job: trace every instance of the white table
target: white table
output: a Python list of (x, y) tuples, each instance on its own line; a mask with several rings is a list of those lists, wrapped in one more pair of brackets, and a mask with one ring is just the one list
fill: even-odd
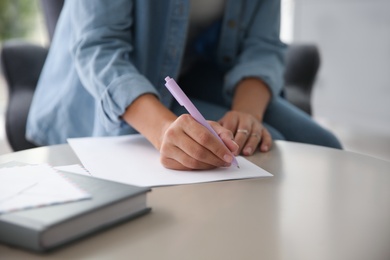
[[(349, 259), (390, 260), (390, 162), (354, 153), (315, 146), (281, 141), (276, 141), (272, 150), (265, 154), (257, 154), (249, 159), (275, 175), (267, 178), (154, 188), (148, 195), (148, 203), (152, 208), (152, 212), (147, 215), (76, 242), (45, 255), (44, 259), (260, 259), (272, 260), (276, 259), (323, 260)], [(68, 145), (60, 145), (32, 149), (0, 156), (0, 163), (11, 161), (20, 161), (28, 163), (48, 163), (54, 166), (80, 163)], [(3, 245), (0, 245), (0, 259), (43, 259), (41, 255)]]

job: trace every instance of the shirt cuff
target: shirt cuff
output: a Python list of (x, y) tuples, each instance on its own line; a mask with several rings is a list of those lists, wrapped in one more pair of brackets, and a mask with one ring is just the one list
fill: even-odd
[(160, 98), (159, 94), (152, 84), (144, 77), (140, 75), (136, 74), (131, 76), (127, 75), (120, 77), (115, 80), (107, 87), (100, 100), (99, 113), (99, 117), (102, 124), (107, 131), (122, 127), (123, 125), (123, 121), (121, 117), (125, 112), (126, 108), (136, 99), (140, 96), (148, 93), (153, 94)]
[(235, 89), (235, 88), (239, 83), (242, 80), (246, 78), (251, 77), (257, 78), (263, 81), (271, 91), (272, 97), (278, 96), (281, 90), (284, 83), (283, 76), (283, 69), (278, 66), (269, 66), (273, 63), (257, 61), (255, 62), (248, 62), (236, 65), (225, 75), (224, 82), (224, 98), (231, 104)]

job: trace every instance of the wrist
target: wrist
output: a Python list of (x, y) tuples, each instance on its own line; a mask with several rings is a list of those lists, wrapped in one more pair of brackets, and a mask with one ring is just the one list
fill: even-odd
[(258, 120), (262, 122), (265, 111), (271, 97), (271, 93), (268, 87), (264, 82), (259, 79), (255, 78), (245, 78), (237, 85), (234, 96), (232, 106), (232, 110), (250, 114)]
[(126, 122), (151, 142), (154, 147), (158, 150), (160, 150), (164, 135), (171, 123), (175, 121), (177, 117), (158, 100), (158, 98), (153, 95), (149, 94), (145, 94), (136, 99), (126, 110), (122, 117)]

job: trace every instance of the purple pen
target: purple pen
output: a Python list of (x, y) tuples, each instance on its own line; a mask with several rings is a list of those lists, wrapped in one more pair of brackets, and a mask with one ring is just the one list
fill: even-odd
[[(205, 127), (214, 135), (220, 140), (222, 144), (224, 144), (222, 140), (219, 136), (198, 110), (178, 85), (175, 80), (167, 76), (165, 79), (166, 83), (165, 85), (170, 92), (180, 105), (185, 107), (186, 109), (195, 120), (199, 123)], [(233, 158), (232, 165), (233, 165), (239, 168), (239, 166), (237, 160), (233, 154)]]

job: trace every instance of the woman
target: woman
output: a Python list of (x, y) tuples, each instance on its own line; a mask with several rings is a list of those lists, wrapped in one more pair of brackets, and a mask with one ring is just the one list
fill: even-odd
[[(65, 2), (47, 60), (43, 69), (30, 111), (27, 126), (27, 138), (39, 145), (64, 143), (68, 137), (107, 136), (141, 133), (160, 151), (162, 164), (168, 168), (185, 170), (194, 169), (207, 169), (230, 165), (235, 154), (251, 155), (258, 149), (265, 152), (271, 148), (273, 139), (282, 139), (341, 148), (340, 143), (333, 135), (318, 125), (309, 117), (280, 97), (283, 81), (283, 61), (285, 46), (279, 39), (280, 1), (272, 0), (249, 0), (245, 1), (225, 0), (204, 1), (196, 0), (115, 0), (70, 0)], [(199, 124), (178, 105), (164, 86), (164, 79), (167, 75), (177, 79), (179, 83), (205, 117), (224, 141), (225, 145)]]

